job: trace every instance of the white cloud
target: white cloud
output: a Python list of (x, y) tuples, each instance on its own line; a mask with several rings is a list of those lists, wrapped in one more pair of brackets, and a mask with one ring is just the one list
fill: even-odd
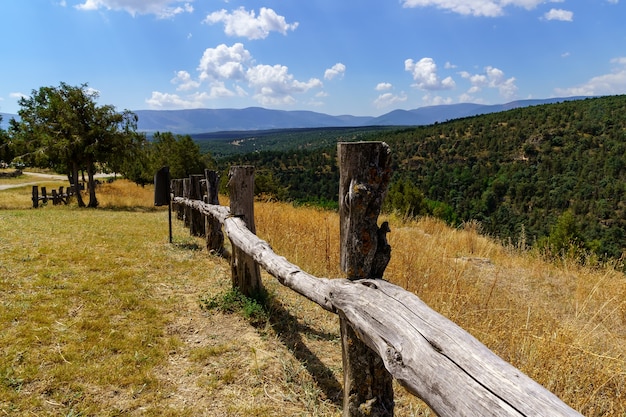
[(187, 108), (198, 108), (203, 107), (203, 102), (196, 99), (185, 99), (176, 94), (160, 93), (162, 92), (153, 91), (151, 97), (145, 101), (151, 108), (164, 109)]
[(375, 88), (376, 91), (384, 91), (391, 90), (393, 87), (391, 83), (383, 82), (382, 82), (378, 84), (377, 85)]
[(397, 95), (389, 92), (379, 95), (374, 101), (374, 105), (378, 108), (384, 108), (404, 102), (408, 99), (406, 93), (402, 92)]
[(251, 90), (251, 97), (263, 105), (290, 105), (296, 103), (295, 96), (323, 86), (322, 81), (316, 78), (312, 78), (307, 81), (297, 80), (294, 75), (290, 73), (288, 67), (283, 65), (256, 65), (250, 52), (240, 43), (236, 43), (231, 46), (221, 44), (214, 48), (207, 48), (201, 58), (197, 70), (197, 75), (195, 79), (190, 73), (184, 70), (177, 71), (171, 82), (177, 86), (177, 91), (188, 92), (189, 96), (183, 96), (158, 92), (153, 92), (152, 97), (146, 102), (156, 108), (172, 108), (201, 107), (199, 103), (217, 99), (248, 96), (247, 87)]
[(449, 97), (433, 96), (431, 94), (427, 94), (421, 98), (424, 104), (429, 105), (440, 105), (451, 104), (453, 103), (453, 99)]
[(210, 48), (206, 49), (199, 63), (198, 69), (200, 73), (200, 81), (210, 79), (216, 80), (220, 79), (241, 80), (245, 79), (246, 64), (253, 59), (249, 51), (245, 49), (243, 44), (236, 43), (229, 47), (224, 44), (221, 44), (215, 48)]
[(425, 57), (416, 62), (411, 59), (405, 60), (405, 70), (412, 74), (414, 81), (416, 81), (415, 86), (423, 90), (436, 90), (453, 89), (456, 85), (454, 81), (450, 76), (442, 80), (437, 76), (437, 67), (433, 59), (428, 57)]
[(177, 90), (180, 91), (186, 91), (195, 89), (200, 86), (200, 82), (193, 80), (190, 74), (186, 71), (177, 71), (175, 78), (172, 79), (171, 82), (178, 85)]
[(248, 69), (246, 76), (249, 86), (255, 90), (255, 94), (253, 97), (263, 105), (273, 105), (294, 104), (295, 100), (292, 95), (299, 93), (304, 93), (313, 88), (322, 88), (322, 82), (316, 78), (312, 78), (305, 82), (295, 80), (293, 75), (288, 73), (288, 67), (280, 65), (258, 65)]
[(605, 95), (626, 94), (626, 57), (621, 57), (610, 60), (610, 62), (615, 65), (611, 73), (597, 76), (592, 78), (585, 83), (575, 87), (565, 88), (558, 88), (554, 90), (558, 96), (590, 96)]
[(182, 13), (190, 13), (194, 10), (190, 0), (185, 1), (177, 0), (85, 0), (85, 2), (75, 6), (78, 10), (91, 11), (103, 9), (118, 11), (125, 11), (134, 16), (137, 14), (153, 14), (160, 18), (170, 18)]
[(521, 7), (528, 10), (533, 9), (544, 2), (544, 0), (402, 0), (403, 7), (409, 8), (422, 7), (434, 7), (445, 10), (464, 15), (495, 17), (503, 15), (505, 7), (510, 6)]
[(338, 77), (340, 78), (344, 75), (346, 70), (346, 66), (344, 64), (340, 63), (336, 63), (334, 66), (329, 69), (326, 70), (324, 75), (324, 79), (329, 80), (331, 80)]
[(225, 28), (225, 33), (229, 36), (245, 37), (249, 39), (264, 39), (273, 31), (286, 35), (288, 30), (295, 30), (298, 26), (298, 22), (294, 23), (288, 24), (284, 16), (280, 16), (272, 9), (262, 7), (257, 17), (254, 11), (246, 11), (243, 6), (229, 14), (225, 9), (209, 14), (202, 23), (212, 24), (222, 22)]
[(545, 13), (544, 16), (545, 19), (550, 21), (552, 20), (572, 22), (573, 20), (573, 12), (561, 9), (551, 9), (550, 11)]
[(473, 75), (465, 71), (460, 72), (461, 77), (470, 81), (471, 86), (466, 94), (474, 94), (481, 91), (484, 88), (491, 88), (498, 89), (500, 95), (506, 99), (511, 99), (516, 96), (518, 89), (515, 83), (516, 79), (514, 77), (506, 78), (503, 71), (495, 67), (487, 66), (483, 74), (475, 74)]
[(18, 100), (22, 98), (26, 98), (30, 97), (26, 94), (19, 92), (11, 92), (8, 97)]

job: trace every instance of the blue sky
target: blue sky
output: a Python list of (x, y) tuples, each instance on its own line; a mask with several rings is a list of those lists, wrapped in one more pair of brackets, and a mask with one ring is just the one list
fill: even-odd
[(27, 0), (1, 0), (0, 7), (0, 113), (18, 113), (17, 99), (43, 86), (58, 86), (61, 81), (73, 85), (87, 83), (100, 94), (100, 104), (112, 104), (119, 110), (202, 108), (241, 108), (253, 106), (291, 110), (311, 110), (336, 115), (377, 116), (398, 108), (411, 109), (430, 105), (469, 102), (488, 104), (505, 103), (517, 99), (626, 94), (626, 0), (290, 0)]

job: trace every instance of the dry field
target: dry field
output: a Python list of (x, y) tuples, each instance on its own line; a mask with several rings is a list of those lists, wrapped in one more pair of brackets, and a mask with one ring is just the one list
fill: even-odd
[[(167, 243), (167, 210), (152, 207), (152, 189), (120, 181), (99, 188), (100, 209), (79, 209), (71, 205), (31, 209), (30, 186), (0, 191), (0, 416), (339, 416), (341, 411), (341, 351), (336, 317), (278, 285), (274, 279), (264, 274), (264, 284), (272, 295), (267, 320), (253, 325), (241, 315), (202, 310), (201, 299), (225, 294), (230, 286), (228, 261), (208, 254), (201, 239), (191, 238), (178, 221), (174, 221), (174, 244)], [(565, 262), (558, 266), (545, 262), (533, 253), (503, 246), (478, 234), (476, 223), (455, 231), (433, 218), (410, 222), (390, 217), (392, 256), (386, 278), (412, 291), (434, 308), (469, 331), (485, 344), (587, 416), (626, 416), (626, 276), (610, 268), (587, 269)], [(257, 233), (279, 253), (312, 274), (328, 277), (341, 276), (338, 266), (338, 218), (335, 213), (277, 203), (256, 204)], [(424, 405), (397, 387), (397, 416), (433, 415)]]

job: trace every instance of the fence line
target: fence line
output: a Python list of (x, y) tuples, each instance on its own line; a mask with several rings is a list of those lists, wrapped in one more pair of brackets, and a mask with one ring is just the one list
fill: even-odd
[(41, 193), (39, 193), (39, 188), (36, 184), (32, 188), (32, 196), (33, 208), (38, 208), (40, 201), (46, 204), (50, 199), (53, 203), (53, 205), (57, 205), (62, 203), (68, 205), (70, 197), (74, 194), (74, 187), (72, 186), (68, 187), (65, 191), (63, 186), (59, 187), (58, 191), (54, 189), (51, 191), (51, 195), (47, 195), (47, 190), (45, 186), (41, 186)]
[[(179, 213), (199, 213), (206, 217), (206, 222), (220, 222), (232, 245), (253, 260), (282, 284), (317, 304), (324, 309), (339, 315), (342, 321), (354, 334), (384, 365), (385, 370), (411, 393), (424, 401), (440, 416), (581, 416), (539, 384), (499, 357), (462, 328), (430, 308), (414, 294), (386, 281), (365, 276), (352, 279), (332, 279), (315, 277), (275, 253), (267, 242), (260, 239), (248, 228), (243, 217), (227, 207), (205, 203), (204, 199), (180, 195), (186, 180), (172, 180), (173, 204)], [(362, 371), (370, 376), (369, 380), (351, 381), (346, 378), (346, 356), (352, 353), (344, 348), (344, 398), (343, 417), (352, 417), (370, 415), (393, 416), (393, 393), (381, 393), (369, 384), (370, 398), (347, 395), (350, 384), (367, 385), (374, 377), (367, 363)], [(349, 178), (340, 180), (349, 186), (340, 197), (348, 202), (347, 210), (353, 213), (365, 196), (371, 196), (373, 186), (381, 185), (381, 176), (388, 175), (384, 162), (376, 169), (369, 169), (373, 183), (363, 184), (361, 179)], [(373, 243), (366, 239), (356, 249), (362, 249)], [(211, 193), (210, 186), (206, 180), (204, 186)], [(355, 367), (360, 362), (356, 359), (350, 366)], [(354, 404), (354, 398), (359, 398), (360, 404)], [(351, 153), (359, 149), (350, 147)], [(350, 144), (359, 147), (368, 145)], [(379, 153), (374, 159), (379, 162)]]

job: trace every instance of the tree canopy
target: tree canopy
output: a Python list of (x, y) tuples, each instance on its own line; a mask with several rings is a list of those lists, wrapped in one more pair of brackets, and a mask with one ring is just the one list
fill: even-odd
[[(136, 132), (137, 118), (135, 114), (127, 110), (118, 113), (112, 105), (99, 106), (96, 102), (99, 96), (98, 92), (83, 84), (79, 86), (71, 86), (63, 82), (57, 87), (42, 87), (38, 90), (33, 90), (31, 97), (23, 97), (18, 102), (21, 108), (18, 112), (21, 121), (11, 120), (10, 132), (21, 159), (35, 166), (50, 168), (67, 173), (71, 183), (77, 185), (79, 171), (87, 170), (89, 180), (89, 207), (97, 207), (94, 176), (97, 167), (119, 166), (124, 159), (133, 157), (146, 138)], [(81, 196), (77, 192), (78, 206), (85, 206)]]

